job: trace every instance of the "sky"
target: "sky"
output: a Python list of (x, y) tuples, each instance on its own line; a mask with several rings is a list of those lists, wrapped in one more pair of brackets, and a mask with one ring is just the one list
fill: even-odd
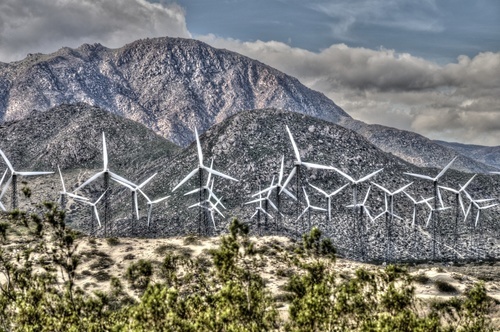
[(0, 0), (0, 62), (20, 61), (29, 53), (51, 53), (64, 46), (77, 47), (84, 43), (99, 43), (112, 49), (141, 38), (164, 36), (194, 38), (216, 47), (229, 49), (263, 62), (299, 79), (303, 84), (326, 95), (356, 119), (416, 132), (433, 139), (484, 145), (500, 145), (500, 0), (312, 0), (308, 1), (290, 0), (88, 0)]

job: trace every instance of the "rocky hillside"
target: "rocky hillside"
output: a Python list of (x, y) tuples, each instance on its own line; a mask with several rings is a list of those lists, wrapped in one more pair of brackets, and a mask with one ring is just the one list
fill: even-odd
[[(450, 156), (454, 153), (449, 149), (436, 144), (421, 136), (379, 126), (369, 126), (361, 122), (352, 120), (347, 113), (322, 94), (307, 88), (294, 78), (259, 62), (233, 52), (213, 48), (199, 41), (184, 39), (158, 38), (137, 41), (118, 49), (109, 49), (99, 44), (83, 45), (76, 49), (64, 48), (52, 54), (31, 54), (24, 60), (0, 66), (0, 119), (4, 121), (18, 120), (30, 115), (33, 109), (44, 111), (63, 103), (85, 102), (143, 124), (168, 140), (185, 147), (194, 141), (194, 127), (202, 132), (241, 110), (275, 108), (305, 114), (335, 123), (339, 123), (359, 132), (380, 148), (417, 165), (437, 167), (442, 163), (435, 155)], [(460, 164), (462, 170), (473, 172), (486, 172), (493, 169), (478, 163)]]
[(450, 148), (463, 155), (469, 157), (473, 159), (481, 162), (487, 165), (493, 166), (500, 169), (500, 146), (490, 146), (472, 145), (456, 143), (456, 142), (450, 143), (452, 142), (438, 141), (434, 141), (434, 142), (445, 147)]

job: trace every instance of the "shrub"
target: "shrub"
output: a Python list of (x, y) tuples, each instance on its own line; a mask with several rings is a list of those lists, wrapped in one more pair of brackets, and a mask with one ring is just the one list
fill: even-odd
[(150, 279), (153, 274), (153, 270), (151, 262), (147, 260), (141, 259), (136, 262), (131, 264), (127, 269), (125, 277), (133, 288), (144, 289), (149, 285)]
[(445, 281), (439, 279), (435, 281), (434, 284), (438, 291), (445, 293), (455, 293), (458, 291), (456, 287), (449, 283)]

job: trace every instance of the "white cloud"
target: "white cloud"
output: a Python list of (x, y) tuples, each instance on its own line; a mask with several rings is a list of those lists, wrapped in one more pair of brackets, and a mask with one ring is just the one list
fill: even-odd
[(459, 57), (456, 63), (441, 65), (407, 54), (384, 49), (375, 50), (349, 47), (343, 44), (334, 45), (318, 53), (312, 52), (277, 42), (245, 42), (208, 35), (200, 38), (206, 42), (215, 46), (229, 49), (259, 60), (295, 77), (311, 88), (324, 93), (355, 118), (371, 123), (376, 123), (418, 132), (430, 138), (487, 145), (500, 145), (500, 53), (481, 53), (472, 58), (464, 56)]
[(108, 47), (118, 47), (138, 39), (148, 37), (170, 36), (175, 37), (190, 37), (186, 24), (184, 11), (179, 5), (172, 3), (151, 3), (145, 0), (46, 0), (3, 0), (0, 4), (0, 61), (7, 62), (23, 59), (27, 53), (37, 52), (50, 53), (64, 46), (77, 47), (84, 43), (94, 43), (98, 42)]

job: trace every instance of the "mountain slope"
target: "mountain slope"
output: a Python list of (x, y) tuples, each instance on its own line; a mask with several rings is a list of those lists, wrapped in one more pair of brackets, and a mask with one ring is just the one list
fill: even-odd
[(500, 146), (490, 146), (472, 145), (464, 144), (453, 142), (448, 142), (436, 140), (434, 142), (445, 147), (450, 148), (463, 155), (474, 159), (483, 163), (500, 169)]

